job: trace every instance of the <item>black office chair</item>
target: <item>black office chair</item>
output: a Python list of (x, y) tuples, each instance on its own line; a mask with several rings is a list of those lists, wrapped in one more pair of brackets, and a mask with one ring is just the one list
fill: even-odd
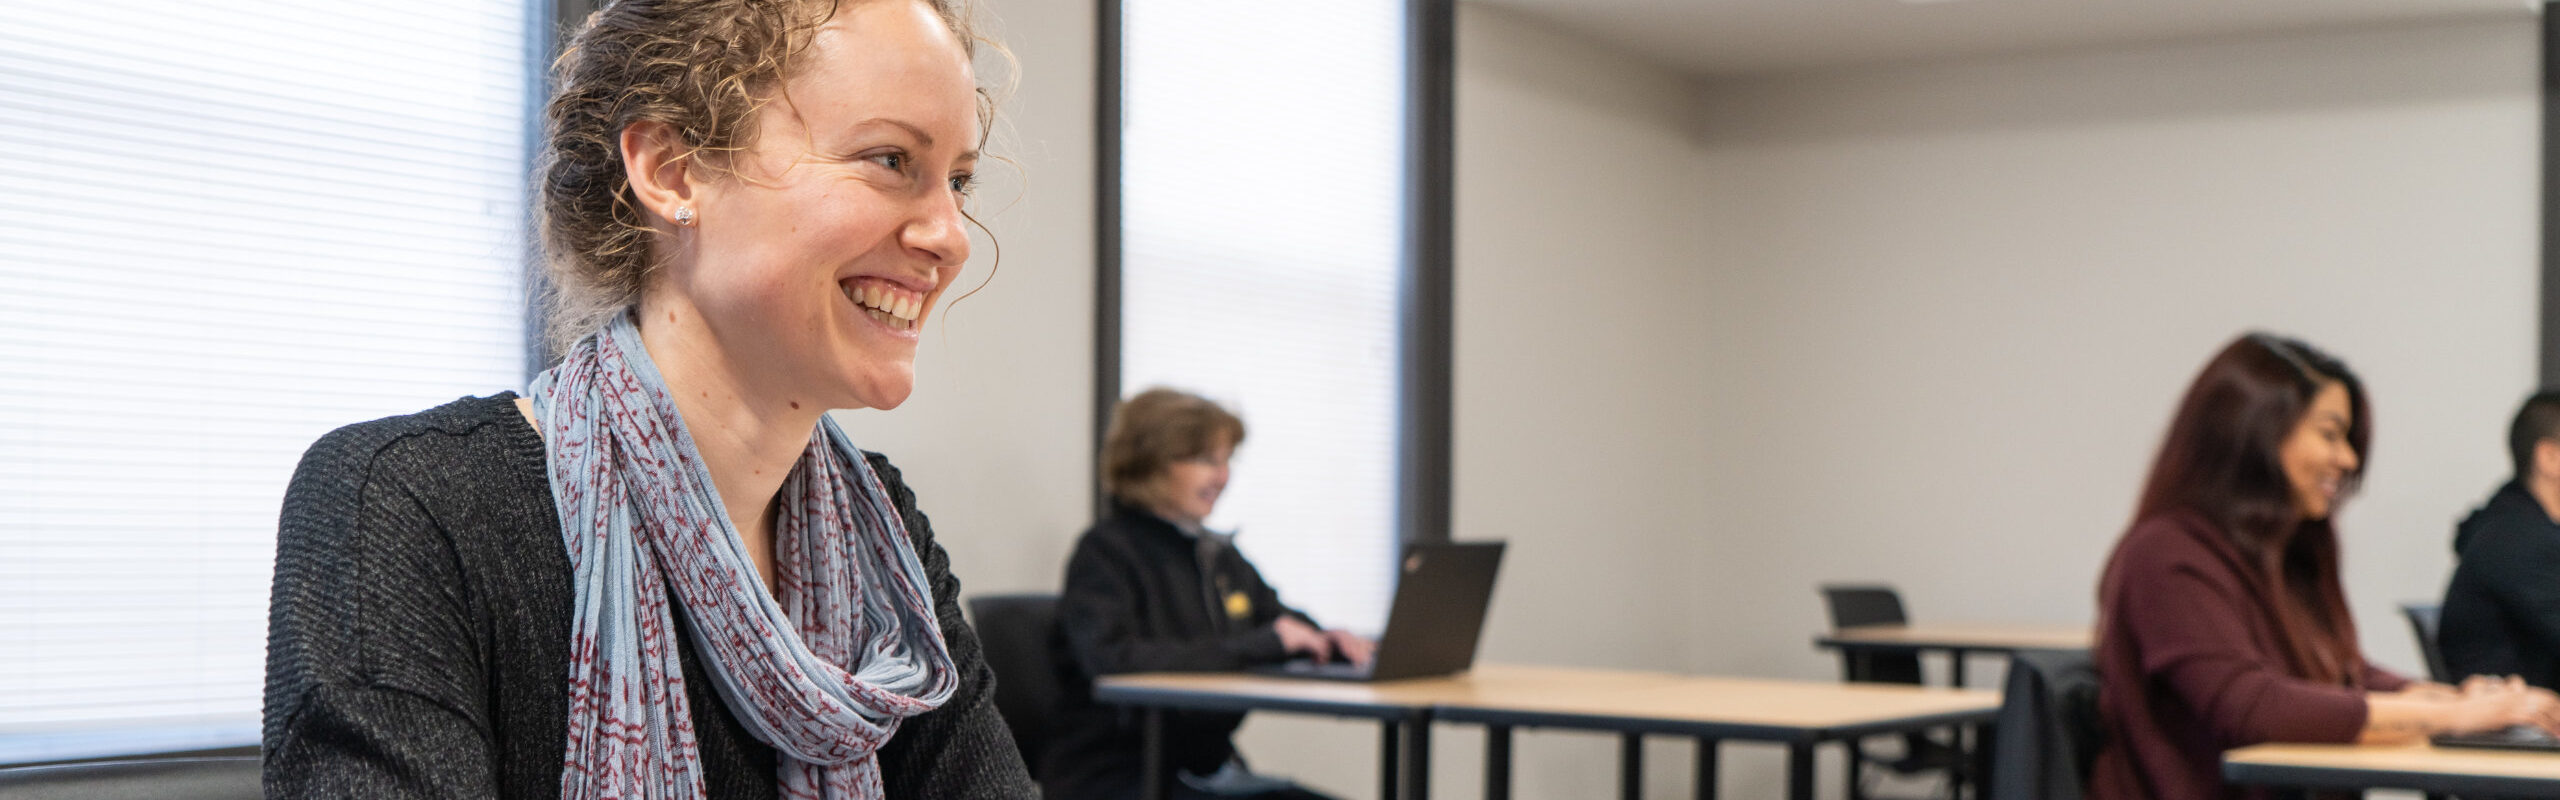
[(2002, 705), (1995, 726), (1992, 766), (1987, 787), (1989, 800), (2082, 800), (2104, 733), (2097, 706), (2098, 680), (2090, 650), (2023, 650), (2012, 655)]
[(2400, 608), (2407, 619), (2418, 642), (2430, 680), (2440, 683), (2454, 683), (2444, 660), (2440, 646), (2440, 626), (2441, 606), (2433, 603), (2402, 603)]
[(0, 769), (0, 800), (259, 800), (262, 796), (260, 757), (253, 755), (239, 756), (134, 759)]
[(967, 601), (986, 661), (996, 677), (995, 705), (1011, 731), (1027, 765), (1036, 770), (1049, 737), (1049, 728), (1062, 705), (1063, 691), (1052, 646), (1059, 632), (1056, 624), (1058, 596), (1053, 594), (980, 595)]
[[(1963, 752), (1925, 732), (1903, 733), (1901, 755), (1890, 758), (1868, 753), (1863, 740), (1852, 739), (1847, 742), (1850, 758), (1847, 763), (1849, 798), (1856, 800), (1866, 797), (1863, 765), (1872, 764), (1901, 775), (1936, 773), (1951, 775), (1968, 768)], [(1866, 625), (1907, 624), (1908, 618), (1897, 591), (1888, 585), (1826, 585), (1821, 587), (1834, 630)], [(1843, 680), (1847, 681), (1919, 685), (1923, 683), (1921, 662), (1918, 653), (1881, 653), (1841, 648)]]

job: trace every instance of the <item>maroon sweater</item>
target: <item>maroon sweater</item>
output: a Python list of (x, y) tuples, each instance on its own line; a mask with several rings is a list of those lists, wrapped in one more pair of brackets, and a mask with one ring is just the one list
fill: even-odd
[(2348, 742), (2357, 738), (2367, 719), (2366, 691), (2398, 691), (2408, 680), (2367, 664), (2353, 685), (2313, 683), (2291, 671), (2268, 598), (2275, 589), (2218, 528), (2199, 515), (2179, 513), (2142, 520), (2121, 539), (2101, 579), (2099, 634), (2095, 652), (2106, 741), (2097, 758), (2088, 796), (2093, 800), (2244, 798), (2264, 795), (2223, 784), (2219, 761), (2224, 750), (2264, 742)]

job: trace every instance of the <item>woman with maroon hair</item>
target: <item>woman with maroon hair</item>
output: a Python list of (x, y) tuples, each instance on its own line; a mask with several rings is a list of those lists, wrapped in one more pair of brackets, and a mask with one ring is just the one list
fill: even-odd
[(2405, 679), (2363, 659), (2341, 587), (2333, 512), (2360, 480), (2371, 436), (2370, 411), (2360, 383), (2342, 362), (2299, 341), (2253, 332), (2229, 344), (2206, 366), (2182, 399), (2146, 484), (2132, 527), (2119, 542), (2100, 581), (2097, 661), (2105, 742), (2098, 756), (2089, 793), (2094, 800), (2252, 797), (2221, 782), (2219, 764), (2223, 750), (2263, 742), (2399, 742), (2434, 734), (2534, 725), (2560, 733), (2560, 698), (2511, 680), (2476, 679), (2459, 688)]

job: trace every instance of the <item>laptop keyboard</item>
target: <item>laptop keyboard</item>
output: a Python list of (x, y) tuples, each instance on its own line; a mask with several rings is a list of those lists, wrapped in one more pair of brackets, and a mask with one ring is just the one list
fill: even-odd
[(2560, 739), (2535, 726), (2521, 725), (2502, 730), (2470, 734), (2436, 736), (2432, 740), (2437, 746), (2560, 752)]

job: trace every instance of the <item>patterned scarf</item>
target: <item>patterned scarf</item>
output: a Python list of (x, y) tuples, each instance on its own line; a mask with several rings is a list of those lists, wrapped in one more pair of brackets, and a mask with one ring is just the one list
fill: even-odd
[(824, 420), (781, 488), (775, 535), (779, 601), (767, 593), (659, 374), (627, 315), (574, 347), (560, 365), (540, 375), (528, 391), (545, 436), (547, 466), (574, 575), (575, 605), (563, 798), (702, 798), (705, 788), (676, 646), (670, 595), (682, 606), (695, 647), (727, 706), (757, 739), (777, 749), (781, 797), (826, 800), (876, 800), (884, 795), (875, 753), (907, 719), (947, 701), (957, 682), (923, 574), (899, 516), (867, 461), (832, 420)]

